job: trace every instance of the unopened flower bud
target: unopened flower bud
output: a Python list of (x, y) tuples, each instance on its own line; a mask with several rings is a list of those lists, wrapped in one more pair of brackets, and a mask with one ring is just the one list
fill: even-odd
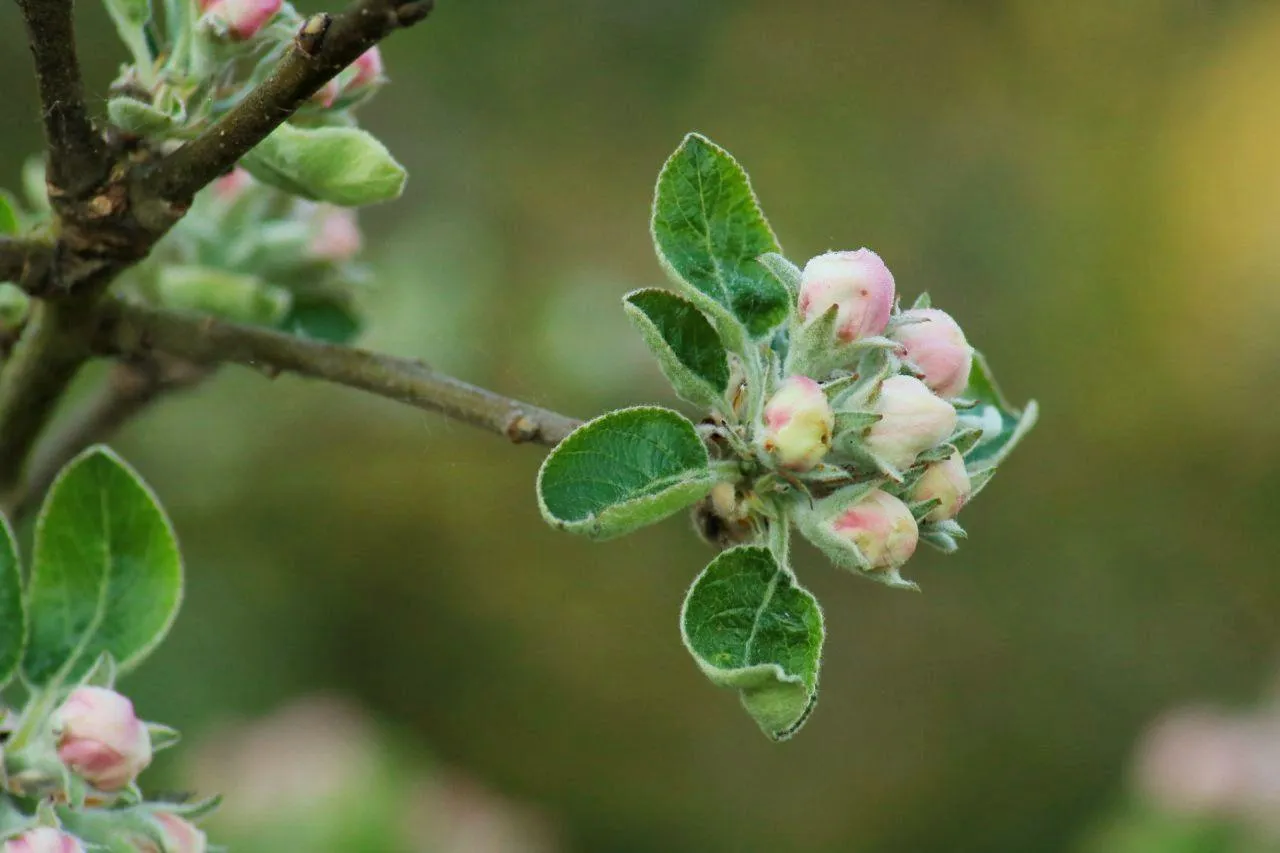
[(941, 397), (950, 398), (959, 395), (966, 388), (972, 363), (972, 351), (960, 327), (950, 315), (938, 309), (927, 308), (906, 310), (899, 316), (903, 323), (896, 327), (891, 337), (900, 343), (906, 358), (922, 371), (925, 384)]
[(807, 471), (822, 460), (830, 448), (834, 426), (834, 415), (822, 387), (810, 377), (796, 375), (786, 378), (764, 408), (763, 418), (763, 430), (760, 440), (760, 447), (775, 459), (781, 467), (796, 471)]
[(838, 338), (845, 342), (881, 334), (887, 326), (894, 298), (895, 288), (893, 276), (877, 254), (863, 247), (857, 251), (830, 252), (813, 258), (804, 267), (801, 278), (798, 308), (801, 320), (807, 322), (821, 316), (833, 305), (837, 307), (836, 326)]
[(310, 100), (327, 109), (333, 106), (341, 92), (341, 87), (336, 77), (328, 81), (318, 90), (312, 96)]
[(925, 516), (925, 520), (936, 522), (955, 518), (968, 500), (972, 489), (962, 454), (953, 451), (947, 459), (929, 464), (913, 488), (911, 496), (913, 501), (922, 502), (936, 499), (941, 502)]
[(951, 405), (931, 392), (925, 384), (914, 377), (900, 375), (887, 378), (882, 382), (879, 394), (873, 405), (873, 411), (882, 418), (872, 425), (865, 440), (867, 449), (900, 471), (909, 468), (919, 454), (937, 445), (951, 434), (956, 425), (957, 413)]
[(840, 537), (854, 544), (873, 569), (885, 569), (901, 566), (913, 555), (918, 542), (918, 527), (908, 507), (900, 500), (879, 489), (874, 489), (831, 521), (832, 530)]
[(149, 733), (144, 723), (135, 715), (132, 703), (124, 696), (105, 688), (85, 686), (75, 689), (54, 715), (53, 722), (57, 739), (57, 753), (64, 765), (100, 791), (115, 791), (126, 787), (151, 762), (152, 750)]
[(207, 846), (207, 836), (192, 823), (174, 814), (167, 812), (156, 812), (153, 818), (163, 840), (163, 848), (157, 847), (152, 839), (141, 839), (135, 842), (139, 853), (205, 853)]
[(314, 217), (314, 235), (311, 240), (310, 249), (312, 256), (322, 260), (341, 262), (350, 260), (358, 253), (362, 246), (362, 236), (357, 223), (356, 214), (353, 210), (332, 205), (319, 205), (316, 209)]
[(200, 8), (206, 17), (223, 25), (230, 36), (237, 40), (246, 40), (258, 33), (281, 8), (282, 0), (200, 0)]
[(212, 184), (213, 192), (216, 198), (224, 202), (231, 202), (238, 198), (252, 183), (252, 179), (246, 170), (237, 166), (230, 172), (217, 178)]
[(352, 64), (353, 75), (347, 85), (348, 92), (362, 90), (381, 82), (384, 74), (384, 66), (378, 46), (374, 46), (357, 58)]
[(84, 848), (77, 838), (52, 827), (40, 827), (26, 832), (6, 842), (4, 846), (4, 853), (84, 853)]

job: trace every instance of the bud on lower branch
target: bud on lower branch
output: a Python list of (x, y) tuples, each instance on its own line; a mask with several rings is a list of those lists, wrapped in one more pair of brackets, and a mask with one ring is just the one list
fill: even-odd
[(75, 837), (51, 827), (41, 827), (24, 833), (6, 842), (2, 853), (84, 853), (84, 847)]
[(900, 567), (914, 554), (918, 541), (918, 527), (908, 507), (900, 500), (879, 489), (869, 492), (859, 501), (839, 514), (830, 522), (832, 531), (839, 537), (856, 546), (873, 571)]
[(926, 521), (937, 522), (955, 518), (969, 498), (972, 488), (963, 457), (957, 452), (953, 452), (948, 458), (940, 462), (930, 463), (912, 489), (911, 500), (922, 502), (937, 499), (940, 503), (925, 516)]
[(804, 376), (792, 376), (785, 379), (765, 407), (759, 441), (760, 449), (781, 467), (792, 471), (807, 471), (819, 462), (827, 453), (830, 448), (834, 426), (834, 414), (822, 388), (816, 381)]
[(872, 453), (899, 471), (903, 471), (912, 465), (919, 454), (939, 444), (953, 432), (957, 421), (957, 413), (951, 405), (937, 396), (921, 381), (913, 377), (899, 375), (884, 379), (872, 407), (873, 413), (881, 415), (881, 419), (872, 425), (865, 439), (865, 447)]
[(163, 840), (163, 848), (158, 847), (149, 838), (136, 842), (139, 853), (205, 853), (207, 846), (207, 836), (192, 823), (174, 814), (167, 812), (157, 812), (153, 818)]
[(972, 351), (959, 325), (945, 312), (930, 307), (903, 311), (890, 337), (901, 345), (903, 354), (910, 363), (920, 370), (925, 384), (942, 398), (957, 397), (966, 388), (972, 363)]
[(200, 0), (200, 7), (206, 18), (220, 27), (234, 40), (246, 40), (257, 34), (281, 9), (282, 0)]
[(126, 787), (150, 764), (152, 757), (150, 736), (144, 723), (135, 715), (132, 703), (125, 697), (109, 689), (86, 686), (75, 689), (53, 717), (58, 756), (66, 767), (99, 790), (116, 791)]

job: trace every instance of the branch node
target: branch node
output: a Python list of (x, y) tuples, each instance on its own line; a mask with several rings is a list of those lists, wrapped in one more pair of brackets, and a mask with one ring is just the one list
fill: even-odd
[(512, 415), (504, 431), (507, 438), (513, 443), (518, 444), (538, 440), (540, 432), (539, 424), (519, 410), (515, 410)]
[(325, 37), (332, 22), (332, 17), (326, 13), (320, 13), (311, 16), (305, 21), (296, 36), (295, 40), (297, 49), (305, 55), (313, 58), (322, 50)]

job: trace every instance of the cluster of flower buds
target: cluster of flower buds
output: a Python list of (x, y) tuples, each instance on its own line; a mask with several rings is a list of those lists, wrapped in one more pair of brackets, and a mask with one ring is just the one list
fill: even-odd
[(266, 24), (280, 12), (283, 0), (199, 0), (199, 6), (205, 20), (215, 32), (225, 33), (227, 38), (238, 41), (244, 41), (252, 38), (260, 32)]
[(779, 355), (753, 435), (756, 456), (783, 486), (807, 493), (798, 523), (802, 531), (839, 563), (902, 585), (897, 569), (911, 557), (922, 538), (949, 551), (963, 531), (954, 520), (973, 492), (963, 453), (981, 434), (961, 422), (960, 414), (973, 403), (962, 398), (969, 383), (974, 354), (957, 322), (922, 298), (909, 310), (898, 309), (894, 277), (878, 255), (867, 249), (827, 253), (811, 259), (799, 274), (797, 299), (786, 351)]
[(129, 698), (109, 688), (85, 683), (73, 689), (53, 711), (40, 714), (38, 701), (27, 711), (38, 721), (30, 737), (9, 745), (4, 758), (6, 773), (0, 774), (8, 793), (42, 802), (41, 807), (25, 821), (16, 814), (8, 814), (8, 824), (0, 829), (3, 853), (82, 853), (95, 849), (134, 850), (144, 853), (205, 853), (206, 835), (187, 819), (201, 809), (143, 802), (134, 781), (150, 765), (154, 750), (172, 744), (177, 738), (172, 730), (139, 719)]

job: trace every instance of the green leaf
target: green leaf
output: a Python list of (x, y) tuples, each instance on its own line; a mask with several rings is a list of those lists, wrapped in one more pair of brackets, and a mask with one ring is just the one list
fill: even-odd
[(709, 320), (689, 301), (672, 292), (659, 289), (636, 290), (624, 297), (624, 309), (655, 355), (664, 374), (682, 399), (709, 409), (723, 410), (730, 374), (727, 354), (719, 336)]
[(22, 659), (26, 636), (26, 615), (23, 598), (20, 561), (16, 542), (7, 520), (0, 516), (0, 688), (4, 687), (11, 679)]
[(793, 296), (757, 258), (781, 250), (754, 196), (746, 173), (728, 153), (701, 135), (690, 133), (665, 164), (658, 179), (651, 226), (659, 259), (677, 281), (686, 287), (689, 296), (700, 305), (709, 301), (726, 309), (756, 337), (762, 337), (785, 320), (790, 311)]
[(74, 681), (87, 672), (104, 652), (110, 652), (122, 673), (134, 668), (158, 645), (175, 619), (182, 597), (182, 568), (175, 535), (156, 498), (136, 474), (109, 449), (99, 446), (88, 449), (64, 468), (53, 485), (38, 517), (28, 597), (30, 626), (23, 672), (28, 682), (39, 687), (55, 680)]
[(292, 302), (292, 297), (288, 290), (267, 283), (255, 276), (232, 273), (211, 267), (191, 266), (164, 266), (157, 279), (156, 288), (159, 299), (164, 306), (184, 311), (210, 314), (240, 322), (274, 326), (287, 316)]
[(119, 96), (109, 100), (107, 106), (108, 117), (113, 125), (131, 135), (145, 137), (165, 133), (174, 127), (174, 118), (151, 105), (129, 97)]
[(823, 616), (814, 596), (799, 586), (791, 572), (779, 564), (771, 549), (750, 544), (724, 551), (703, 570), (689, 591), (681, 612), (682, 639), (700, 668), (715, 685), (739, 689), (744, 706), (765, 733), (775, 740), (786, 740), (798, 730), (812, 711), (817, 697), (818, 673), (824, 636)]
[(539, 471), (537, 486), (540, 508), (545, 519), (554, 526), (597, 539), (613, 538), (660, 520), (692, 504), (709, 493), (716, 480), (709, 467), (708, 452), (692, 423), (676, 412), (658, 407), (637, 407), (610, 412), (576, 429), (548, 455)]
[(296, 336), (338, 344), (347, 344), (356, 338), (362, 330), (361, 318), (347, 305), (336, 301), (316, 301), (308, 300), (295, 302), (293, 308), (280, 324), (283, 329)]
[(996, 466), (1002, 462), (1026, 433), (1034, 426), (1038, 416), (1038, 405), (1032, 400), (1022, 412), (1012, 407), (1002, 394), (982, 354), (975, 351), (968, 387), (964, 396), (977, 402), (973, 408), (961, 411), (960, 426), (966, 429), (978, 428), (982, 430), (982, 436), (965, 454), (966, 467), (971, 472)]
[(798, 296), (802, 277), (802, 270), (778, 252), (768, 252), (757, 258), (757, 262), (764, 266), (776, 280), (790, 291), (793, 298)]
[(9, 283), (0, 283), (0, 329), (7, 331), (19, 329), (25, 322), (30, 313), (31, 303), (30, 297), (16, 285)]
[(258, 180), (304, 198), (351, 207), (386, 201), (396, 198), (402, 193), (407, 173), (377, 138), (358, 128), (343, 126), (302, 128), (285, 122), (241, 160), (243, 166)]
[(17, 235), (21, 229), (21, 221), (15, 199), (8, 192), (0, 190), (0, 235)]

